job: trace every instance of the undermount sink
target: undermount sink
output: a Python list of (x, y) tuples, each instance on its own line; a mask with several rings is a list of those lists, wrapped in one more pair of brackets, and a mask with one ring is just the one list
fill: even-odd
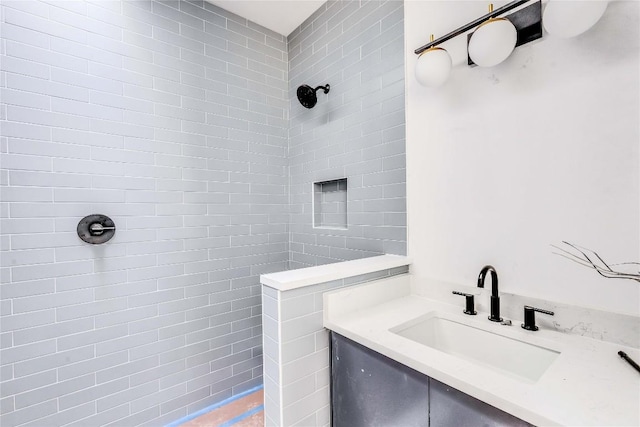
[(544, 373), (558, 356), (560, 352), (501, 335), (450, 319), (449, 316), (437, 313), (432, 313), (426, 316), (404, 323), (389, 330), (391, 332), (444, 353), (473, 362), (526, 382), (536, 382)]

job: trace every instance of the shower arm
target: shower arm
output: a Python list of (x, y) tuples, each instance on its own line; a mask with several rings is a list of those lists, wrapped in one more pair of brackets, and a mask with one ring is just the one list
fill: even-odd
[(323, 90), (325, 94), (329, 93), (330, 87), (330, 85), (328, 84), (324, 86), (319, 86), (314, 89), (314, 92), (316, 92), (320, 89), (324, 89)]

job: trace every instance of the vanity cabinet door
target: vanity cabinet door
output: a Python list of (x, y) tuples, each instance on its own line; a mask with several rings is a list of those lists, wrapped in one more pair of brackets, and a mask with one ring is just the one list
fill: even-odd
[(429, 418), (428, 405), (429, 388), (428, 377), (410, 368), (332, 332), (331, 337), (331, 373), (332, 427), (370, 427), (374, 426), (403, 427), (427, 427)]
[(521, 427), (532, 425), (488, 404), (435, 380), (430, 377), (430, 427)]
[(528, 427), (530, 424), (505, 412), (431, 378), (331, 331), (331, 389), (332, 427), (423, 427)]

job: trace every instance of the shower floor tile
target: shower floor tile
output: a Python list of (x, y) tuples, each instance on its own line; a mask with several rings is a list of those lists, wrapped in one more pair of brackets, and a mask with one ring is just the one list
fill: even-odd
[(260, 427), (264, 425), (264, 411), (260, 408), (264, 401), (264, 391), (261, 389), (251, 394), (234, 401), (227, 404), (180, 425), (180, 427), (215, 427), (219, 426), (250, 427)]

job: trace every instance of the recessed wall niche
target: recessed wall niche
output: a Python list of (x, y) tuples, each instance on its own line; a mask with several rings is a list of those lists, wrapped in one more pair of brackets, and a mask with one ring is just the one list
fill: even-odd
[(334, 180), (313, 183), (313, 220), (314, 228), (343, 229), (347, 229), (347, 178), (343, 178)]

